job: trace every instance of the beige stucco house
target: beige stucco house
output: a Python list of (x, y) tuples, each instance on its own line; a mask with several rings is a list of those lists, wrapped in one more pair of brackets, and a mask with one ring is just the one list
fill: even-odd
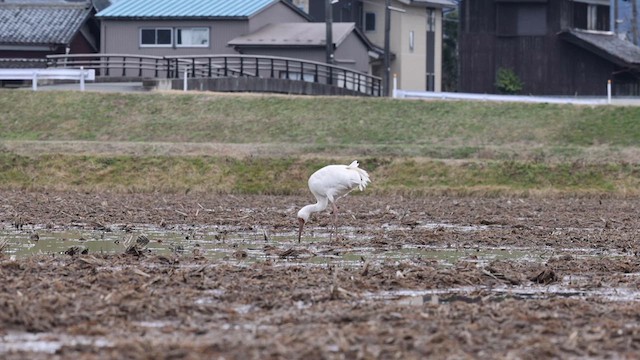
[[(424, 91), (441, 91), (442, 65), (443, 9), (456, 7), (455, 2), (451, 0), (432, 0), (428, 1), (414, 0), (391, 0), (390, 15), (390, 50), (391, 54), (390, 71), (397, 76), (398, 87), (405, 90)], [(385, 39), (385, 0), (338, 0), (333, 5), (332, 17), (334, 22), (348, 21), (356, 23), (373, 44), (380, 48), (384, 49)], [(313, 20), (320, 22), (325, 21), (325, 0), (308, 0), (309, 13)], [(372, 60), (372, 71), (373, 75), (384, 77), (383, 58)]]

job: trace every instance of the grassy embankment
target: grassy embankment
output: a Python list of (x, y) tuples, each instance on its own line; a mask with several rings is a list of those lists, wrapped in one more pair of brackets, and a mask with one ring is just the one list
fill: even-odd
[(552, 193), (630, 195), (640, 195), (640, 107), (584, 106), (537, 104), (500, 104), (480, 102), (429, 102), (382, 99), (332, 98), (165, 93), (139, 94), (109, 94), (66, 92), (37, 92), (5, 90), (0, 95), (0, 188), (27, 188), (132, 191), (200, 191), (285, 194), (306, 192), (306, 176), (324, 164), (358, 159), (374, 180), (371, 193), (410, 193), (547, 194)]

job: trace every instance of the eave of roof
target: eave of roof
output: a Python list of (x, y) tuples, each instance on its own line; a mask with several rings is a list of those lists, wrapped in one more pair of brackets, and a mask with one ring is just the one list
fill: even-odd
[[(237, 37), (228, 42), (228, 46), (233, 46), (237, 48), (255, 48), (259, 47), (286, 48), (297, 48), (304, 47), (309, 48), (326, 47), (326, 23), (278, 23), (267, 25), (250, 34)], [(362, 32), (354, 23), (346, 23), (334, 22), (332, 30), (334, 46), (339, 46), (351, 33), (355, 33), (367, 47), (368, 51), (380, 58), (384, 55), (384, 49), (374, 45)], [(391, 53), (392, 58), (395, 58), (395, 54)]]
[(619, 38), (614, 33), (608, 33), (584, 31), (573, 29), (563, 31), (558, 34), (560, 38), (583, 48), (616, 64), (623, 67), (629, 67), (640, 68), (640, 47)]

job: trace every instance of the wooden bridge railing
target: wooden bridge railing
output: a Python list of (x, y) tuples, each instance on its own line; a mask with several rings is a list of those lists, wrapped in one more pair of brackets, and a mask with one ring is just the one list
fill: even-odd
[(48, 67), (60, 68), (82, 66), (87, 69), (95, 69), (97, 77), (154, 78), (183, 78), (185, 75), (190, 78), (253, 77), (286, 79), (319, 83), (348, 89), (373, 96), (382, 96), (382, 83), (381, 78), (347, 68), (323, 63), (291, 58), (267, 56), (234, 55), (163, 56), (130, 55), (124, 54), (75, 54), (71, 55), (48, 55)]

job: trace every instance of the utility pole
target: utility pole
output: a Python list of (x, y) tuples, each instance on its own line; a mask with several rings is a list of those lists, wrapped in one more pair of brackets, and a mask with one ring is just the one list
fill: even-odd
[(618, 36), (619, 32), (619, 26), (618, 22), (619, 14), (619, 6), (618, 1), (620, 0), (613, 0), (614, 11), (613, 18), (613, 30), (615, 35)]
[(638, 45), (638, 12), (637, 1), (639, 0), (631, 0), (632, 10), (632, 42), (636, 45)]
[(390, 83), (390, 22), (391, 0), (385, 0), (385, 22), (384, 45), (384, 85), (383, 83), (385, 96), (390, 96), (390, 91), (389, 87)]
[(334, 62), (332, 34), (333, 12), (332, 7), (333, 0), (325, 0), (325, 9), (326, 31), (326, 64), (333, 64)]

